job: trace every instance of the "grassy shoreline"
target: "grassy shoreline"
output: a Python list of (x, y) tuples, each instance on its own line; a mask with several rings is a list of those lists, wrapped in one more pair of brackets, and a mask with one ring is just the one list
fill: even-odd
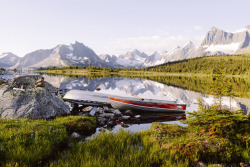
[[(115, 72), (103, 71), (101, 70), (93, 72), (93, 71), (85, 69), (68, 69), (66, 70), (36, 70), (36, 72), (42, 73), (55, 74), (59, 75), (72, 76), (72, 75), (77, 76), (92, 76), (90, 75), (97, 76), (115, 76), (124, 77), (128, 76), (141, 77), (146, 76), (144, 77), (157, 76), (177, 76), (196, 77), (211, 77), (212, 75), (213, 74), (195, 73), (171, 73), (163, 72), (137, 71), (123, 71)], [(225, 75), (225, 77), (235, 77), (250, 78), (250, 75)]]
[(250, 164), (250, 116), (242, 115), (240, 111), (230, 112), (226, 110), (210, 109), (206, 110), (202, 109), (196, 112), (190, 114), (189, 120), (184, 121), (189, 126), (185, 127), (177, 125), (158, 123), (153, 123), (150, 130), (138, 132), (132, 132), (121, 130), (117, 133), (105, 131), (98, 134), (98, 135), (83, 142), (71, 138), (70, 134), (75, 131), (90, 135), (92, 130), (96, 129), (96, 121), (94, 117), (90, 117), (71, 116), (58, 118), (52, 121), (23, 119), (0, 119), (0, 165), (3, 166), (97, 166), (109, 166), (113, 167), (118, 166), (139, 166), (143, 167), (158, 166), (189, 166), (199, 162), (203, 162), (209, 165), (216, 164), (220, 164), (223, 166), (239, 166), (240, 161)]

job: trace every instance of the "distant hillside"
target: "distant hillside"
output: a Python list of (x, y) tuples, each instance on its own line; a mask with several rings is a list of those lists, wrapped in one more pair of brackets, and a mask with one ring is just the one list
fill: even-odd
[(236, 55), (218, 56), (209, 56), (184, 60), (174, 62), (170, 62), (165, 64), (149, 68), (148, 71), (166, 72), (171, 73), (194, 73), (211, 74), (222, 64), (223, 71), (225, 74), (232, 75), (250, 75), (250, 54), (244, 54), (240, 55)]

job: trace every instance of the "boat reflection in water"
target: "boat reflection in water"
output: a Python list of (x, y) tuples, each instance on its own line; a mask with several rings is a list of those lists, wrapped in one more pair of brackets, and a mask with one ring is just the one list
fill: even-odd
[[(128, 130), (134, 132), (138, 132), (142, 130), (147, 130), (151, 128), (152, 123), (156, 122), (160, 122), (168, 124), (176, 124), (184, 127), (188, 125), (182, 123), (181, 120), (185, 120), (186, 118), (186, 113), (180, 114), (172, 113), (174, 114), (168, 113), (169, 114), (163, 113), (153, 113), (155, 114), (149, 113), (137, 113), (135, 114), (140, 114), (140, 119), (138, 119), (134, 118), (127, 121), (123, 121), (129, 126), (125, 127), (127, 131)], [(117, 125), (112, 128), (113, 133), (114, 132), (118, 132), (121, 128), (124, 128), (124, 125), (123, 127), (121, 122), (121, 124), (118, 123)], [(99, 130), (101, 129), (103, 128), (99, 128)]]
[(140, 114), (140, 119), (134, 118), (127, 121), (125, 122), (128, 124), (142, 124), (156, 122), (174, 121), (180, 120), (184, 120), (186, 119), (186, 115), (185, 113), (181, 114), (175, 114), (177, 113), (170, 114), (172, 113), (165, 114), (167, 113), (154, 113), (152, 116), (152, 113), (140, 113), (141, 115)]

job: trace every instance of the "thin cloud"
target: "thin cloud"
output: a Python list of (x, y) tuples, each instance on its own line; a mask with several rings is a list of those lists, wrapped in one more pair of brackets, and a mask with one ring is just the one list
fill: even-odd
[(199, 26), (196, 25), (192, 27), (196, 30), (201, 30), (202, 28), (203, 27)]
[(154, 36), (143, 36), (137, 37), (119, 38), (115, 38), (111, 40), (107, 41), (105, 47), (100, 48), (96, 48), (97, 53), (99, 53), (98, 50), (102, 51), (102, 53), (105, 53), (113, 55), (120, 55), (125, 53), (130, 50), (137, 49), (148, 54), (151, 54), (156, 51), (161, 51), (165, 50), (168, 51), (179, 45), (180, 46), (184, 45), (187, 42), (191, 40), (194, 44), (198, 45), (200, 44), (202, 39), (201, 37), (197, 37), (191, 38), (187, 36), (177, 35), (167, 36), (152, 35)]

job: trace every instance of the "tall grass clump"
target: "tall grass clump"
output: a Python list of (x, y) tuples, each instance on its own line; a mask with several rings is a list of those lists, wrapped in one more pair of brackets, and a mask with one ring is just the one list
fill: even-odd
[(56, 161), (50, 163), (50, 166), (81, 166), (90, 167), (94, 166), (99, 167), (110, 167), (119, 166), (123, 167), (132, 166), (140, 167), (161, 166), (188, 166), (188, 160), (184, 160), (180, 159), (172, 158), (172, 154), (162, 149), (159, 144), (157, 144), (151, 140), (153, 138), (148, 134), (152, 134), (152, 131), (147, 131), (138, 133), (134, 133), (120, 129), (118, 133), (111, 132), (107, 132), (101, 133), (95, 137), (90, 139), (83, 143), (78, 144), (73, 147), (73, 149), (61, 153), (61, 157)]
[[(84, 122), (83, 121), (89, 124), (92, 122), (91, 127), (96, 127), (95, 120), (91, 120), (94, 118), (72, 117), (64, 118), (58, 118), (52, 121), (41, 120), (19, 119), (0, 119), (0, 166), (40, 166), (45, 164), (49, 160), (55, 158), (58, 151), (66, 149), (71, 141), (71, 139), (69, 135), (71, 130), (73, 129), (77, 131), (79, 129), (84, 132), (88, 132), (90, 129), (82, 128), (74, 128), (74, 122)], [(72, 129), (68, 128), (69, 125)]]
[(230, 111), (231, 107), (222, 106), (222, 97), (226, 94), (231, 94), (232, 89), (226, 90), (228, 89), (224, 79), (222, 70), (223, 64), (221, 64), (215, 71), (214, 77), (214, 82), (211, 86), (211, 91), (215, 96), (215, 104), (206, 109), (203, 106), (200, 100), (199, 105), (199, 110), (188, 113), (188, 119), (183, 121), (189, 126), (183, 127), (176, 125), (167, 125), (160, 123), (155, 123), (148, 134), (150, 140), (154, 143), (159, 145), (161, 149), (165, 150), (165, 152), (169, 152), (172, 158), (176, 161), (184, 161), (193, 164), (199, 161), (202, 161), (209, 164), (218, 163), (228, 165), (235, 165), (241, 162), (249, 163), (250, 159), (249, 153), (250, 139), (250, 115), (243, 115), (243, 111)]

